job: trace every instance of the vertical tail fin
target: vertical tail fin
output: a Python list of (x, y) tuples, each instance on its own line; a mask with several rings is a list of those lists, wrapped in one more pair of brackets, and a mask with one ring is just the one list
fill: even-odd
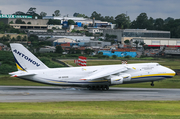
[(12, 43), (10, 44), (16, 63), (16, 67), (17, 65), (18, 70), (26, 71), (27, 70), (34, 70), (43, 69), (47, 69), (48, 67), (43, 63), (35, 56), (21, 44), (16, 43)]

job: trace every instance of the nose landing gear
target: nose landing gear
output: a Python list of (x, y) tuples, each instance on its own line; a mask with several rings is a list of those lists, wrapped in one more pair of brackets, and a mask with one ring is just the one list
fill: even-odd
[(154, 86), (154, 82), (152, 80), (151, 86)]

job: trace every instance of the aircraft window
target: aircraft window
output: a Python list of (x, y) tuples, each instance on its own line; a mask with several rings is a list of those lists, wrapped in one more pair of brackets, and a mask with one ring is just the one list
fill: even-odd
[(61, 78), (60, 76), (59, 78)]

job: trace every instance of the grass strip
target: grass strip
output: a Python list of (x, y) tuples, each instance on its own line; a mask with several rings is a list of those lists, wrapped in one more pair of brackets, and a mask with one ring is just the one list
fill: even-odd
[(112, 101), (88, 101), (86, 102), (57, 102), (35, 103), (0, 103), (0, 118), (12, 119), (27, 118), (25, 119), (32, 118), (42, 118), (44, 119), (49, 118), (53, 119), (60, 118), (96, 118), (105, 119), (113, 118), (134, 119), (136, 118), (141, 119), (145, 119), (143, 118), (152, 119), (176, 119), (180, 117), (180, 101)]

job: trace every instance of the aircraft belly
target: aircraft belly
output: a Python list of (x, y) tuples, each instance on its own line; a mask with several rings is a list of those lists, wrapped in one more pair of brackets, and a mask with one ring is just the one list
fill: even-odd
[(138, 78), (132, 78), (130, 82), (147, 82), (152, 81), (161, 80), (165, 78), (163, 77), (142, 77)]
[(63, 78), (65, 79), (60, 78), (62, 79), (55, 78), (49, 77), (51, 78), (43, 77), (34, 76), (33, 79), (33, 81), (44, 83), (53, 85), (66, 86), (70, 86), (72, 85), (77, 86), (81, 86), (96, 85), (103, 85), (108, 83), (107, 80), (102, 80), (92, 81), (88, 81), (80, 80), (82, 76), (69, 76), (69, 78)]

